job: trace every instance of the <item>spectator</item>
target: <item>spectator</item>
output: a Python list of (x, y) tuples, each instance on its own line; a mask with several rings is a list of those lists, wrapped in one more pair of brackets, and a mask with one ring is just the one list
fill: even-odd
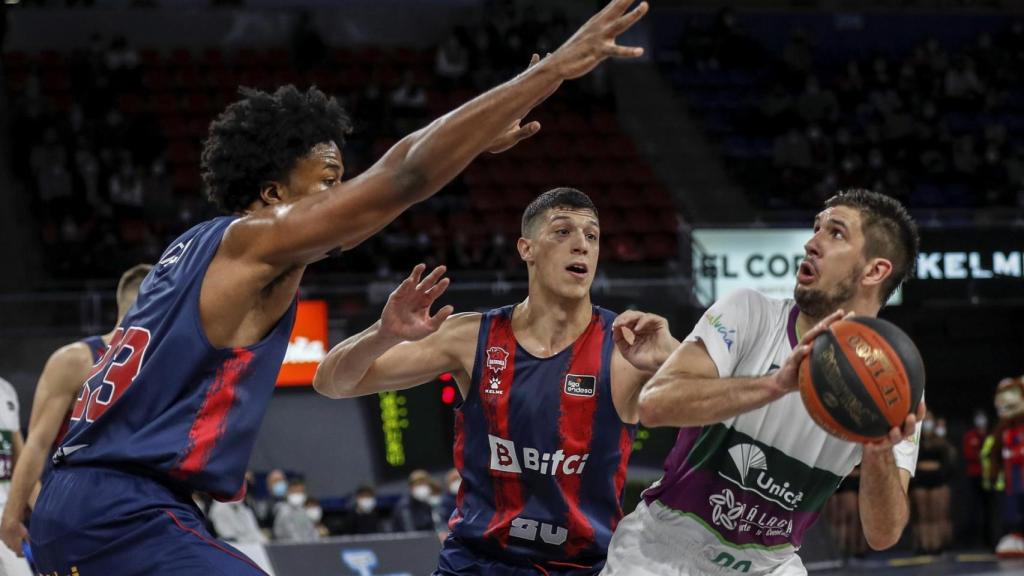
[(254, 501), (253, 507), (259, 521), (259, 525), (264, 528), (270, 528), (273, 526), (275, 509), (278, 503), (282, 502), (286, 495), (288, 487), (287, 479), (283, 471), (279, 469), (273, 469), (267, 475), (265, 479), (265, 487), (266, 491), (264, 497)]
[(919, 552), (928, 554), (941, 552), (951, 543), (950, 482), (955, 450), (946, 439), (945, 421), (928, 412), (922, 423), (920, 447), (916, 473), (913, 479), (910, 492), (915, 511), (914, 520), (914, 547)]
[(409, 490), (400, 500), (393, 511), (393, 521), (395, 530), (404, 532), (413, 531), (434, 530), (435, 526), (433, 511), (429, 501), (432, 493), (431, 486), (431, 478), (425, 470), (414, 470), (410, 475), (408, 480)]
[(452, 515), (457, 506), (457, 498), (462, 481), (458, 469), (452, 468), (446, 473), (444, 492), (438, 513), (442, 521), (446, 523)]
[(266, 543), (267, 539), (259, 527), (255, 513), (249, 505), (244, 501), (226, 502), (212, 501), (207, 514), (214, 531), (218, 537), (230, 543)]
[(469, 65), (469, 52), (454, 32), (444, 40), (437, 50), (435, 61), (435, 71), (438, 77), (450, 87), (454, 86), (466, 75)]
[(988, 422), (988, 417), (984, 410), (977, 410), (974, 415), (973, 422), (973, 427), (964, 433), (962, 441), (963, 456), (966, 467), (966, 474), (971, 490), (972, 501), (970, 501), (965, 542), (983, 545), (990, 549), (994, 547), (992, 524), (992, 493), (984, 487), (982, 472), (981, 450), (986, 438), (990, 432)]
[(387, 523), (380, 513), (374, 488), (364, 484), (358, 488), (355, 493), (339, 532), (346, 535), (357, 534), (369, 534), (389, 532)]
[(307, 496), (305, 482), (301, 477), (294, 477), (288, 483), (285, 500), (276, 506), (274, 515), (273, 532), (275, 540), (286, 542), (313, 542), (320, 539), (320, 535), (315, 524), (307, 513), (305, 507)]
[(304, 506), (306, 514), (315, 527), (320, 537), (325, 537), (329, 535), (329, 531), (323, 521), (323, 510), (320, 501), (317, 499), (312, 497), (308, 497)]

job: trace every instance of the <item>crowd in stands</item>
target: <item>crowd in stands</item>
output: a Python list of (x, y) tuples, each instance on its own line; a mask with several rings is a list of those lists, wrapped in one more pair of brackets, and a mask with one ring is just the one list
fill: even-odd
[(867, 187), (896, 196), (914, 208), (1024, 206), (1024, 81), (1017, 72), (1024, 60), (1024, 24), (1004, 19), (1001, 25), (967, 40), (951, 38), (941, 19), (933, 25), (935, 37), (927, 37), (909, 49), (893, 48), (893, 39), (877, 34), (858, 34), (796, 28), (782, 50), (771, 50), (744, 29), (740, 16), (725, 9), (711, 21), (690, 23), (674, 48), (661, 53), (674, 80), (726, 161), (725, 165), (749, 191), (752, 200), (767, 208), (803, 209), (816, 206), (838, 188)]
[(199, 494), (195, 494), (196, 504), (206, 513), (209, 529), (222, 540), (235, 543), (313, 542), (329, 536), (375, 534), (397, 532), (436, 531), (442, 539), (448, 532), (447, 522), (455, 508), (455, 498), (462, 480), (454, 468), (443, 477), (444, 485), (424, 470), (415, 470), (409, 474), (406, 492), (399, 494), (380, 494), (370, 485), (359, 486), (348, 498), (331, 499), (329, 507), (308, 494), (304, 477), (297, 474), (290, 475), (279, 469), (275, 469), (258, 479), (252, 472), (246, 473), (247, 490), (244, 499), (233, 502), (218, 502)]
[[(50, 275), (64, 279), (106, 277), (136, 261), (154, 261), (169, 241), (195, 223), (214, 214), (201, 190), (199, 164), (200, 149), (209, 121), (237, 96), (239, 85), (269, 90), (283, 84), (315, 85), (342, 100), (356, 125), (345, 150), (346, 180), (368, 167), (397, 139), (526, 67), (530, 54), (551, 52), (569, 33), (565, 16), (554, 10), (525, 10), (516, 2), (496, 1), (477, 26), (457, 27), (433, 49), (333, 48), (317, 31), (308, 15), (298, 14), (288, 47), (230, 50), (186, 46), (168, 51), (134, 47), (123, 37), (94, 36), (88, 48), (66, 53), (5, 51), (3, 58), (7, 94), (11, 102), (12, 160), (21, 183), (31, 193)], [(418, 262), (446, 263), (453, 269), (524, 271), (514, 248), (521, 211), (540, 191), (567, 184), (591, 193), (599, 207), (618, 208), (619, 201), (635, 210), (631, 220), (616, 209), (607, 238), (612, 261), (659, 261), (675, 253), (676, 221), (663, 209), (673, 204), (617, 125), (602, 75), (596, 74), (584, 81), (567, 84), (537, 115), (545, 127), (537, 138), (500, 156), (485, 157), (438, 196), (422, 204), (362, 246), (317, 271), (376, 274), (382, 277), (403, 272)], [(657, 220), (648, 237), (631, 238), (632, 221)]]

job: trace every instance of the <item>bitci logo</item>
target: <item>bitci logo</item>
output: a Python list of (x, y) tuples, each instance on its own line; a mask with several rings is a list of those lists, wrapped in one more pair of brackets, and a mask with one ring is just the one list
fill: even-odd
[(592, 397), (595, 395), (596, 381), (596, 377), (592, 375), (583, 375), (567, 374), (564, 383), (564, 392), (569, 395), (584, 397)]

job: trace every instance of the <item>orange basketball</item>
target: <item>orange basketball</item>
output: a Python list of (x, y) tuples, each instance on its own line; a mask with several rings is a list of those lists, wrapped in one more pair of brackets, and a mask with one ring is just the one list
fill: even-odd
[(888, 321), (869, 317), (856, 317), (836, 322), (814, 340), (811, 352), (799, 366), (799, 389), (805, 407), (816, 423), (832, 435), (848, 441), (871, 442), (887, 435), (892, 427), (902, 425), (907, 415), (915, 412), (924, 392), (925, 372), (920, 353), (907, 334)]

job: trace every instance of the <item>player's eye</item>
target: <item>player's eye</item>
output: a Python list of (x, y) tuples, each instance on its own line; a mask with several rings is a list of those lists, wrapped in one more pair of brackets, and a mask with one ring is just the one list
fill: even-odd
[(592, 241), (596, 241), (598, 237), (597, 236), (596, 234), (590, 233), (588, 234), (587, 235), (587, 239)]
[(322, 181), (326, 186), (330, 187), (335, 185), (338, 181), (336, 178), (327, 178)]

